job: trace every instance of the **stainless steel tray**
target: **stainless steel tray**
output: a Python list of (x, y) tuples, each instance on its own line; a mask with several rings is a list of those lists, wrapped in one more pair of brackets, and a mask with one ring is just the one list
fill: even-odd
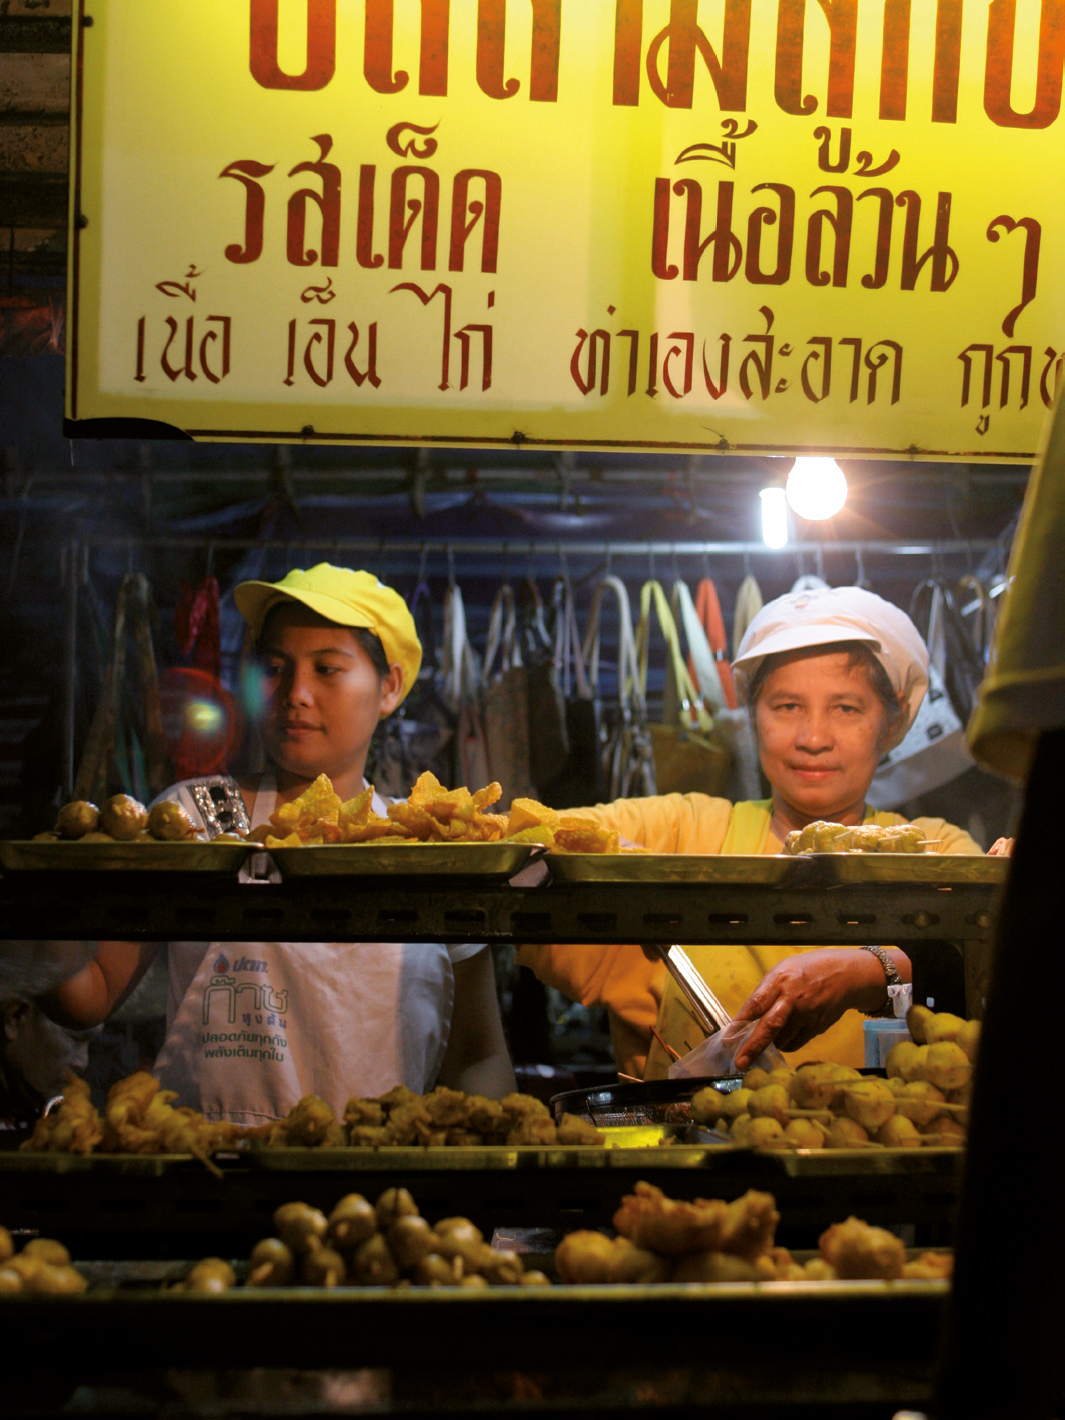
[(572, 883), (698, 883), (766, 885), (782, 888), (830, 887), (848, 884), (920, 883), (941, 885), (1004, 882), (1010, 862), (1004, 858), (957, 854), (888, 854), (720, 855), (629, 853), (611, 854), (548, 854), (546, 860), (554, 881)]
[(51, 872), (140, 871), (199, 872), (235, 874), (251, 851), (261, 851), (259, 845), (235, 843), (183, 842), (48, 842), (9, 840), (0, 842), (0, 869), (6, 872), (42, 871)]
[(526, 864), (537, 845), (505, 842), (490, 843), (418, 843), (377, 846), (373, 844), (324, 845), (267, 849), (283, 876), (311, 876), (418, 877), (508, 879)]

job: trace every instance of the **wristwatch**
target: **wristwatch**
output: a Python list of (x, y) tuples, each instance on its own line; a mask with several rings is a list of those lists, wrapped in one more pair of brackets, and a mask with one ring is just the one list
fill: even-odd
[[(895, 985), (903, 984), (900, 976), (891, 957), (882, 947), (875, 945), (864, 945), (858, 949), (867, 951), (874, 955), (880, 963), (884, 971), (885, 977), (885, 988)], [(885, 1006), (874, 1012), (864, 1013), (874, 1018), (892, 1016), (894, 1012), (894, 1005), (889, 995)]]

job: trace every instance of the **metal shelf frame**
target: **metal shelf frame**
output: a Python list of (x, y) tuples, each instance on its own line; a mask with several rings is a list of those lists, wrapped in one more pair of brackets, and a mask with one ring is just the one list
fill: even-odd
[(1001, 884), (996, 881), (958, 882), (755, 884), (714, 881), (677, 883), (617, 882), (550, 883), (536, 886), (432, 879), (300, 878), (269, 886), (206, 874), (126, 872), (76, 873), (11, 873), (0, 878), (0, 909), (8, 939), (41, 938), (43, 922), (54, 938), (229, 941), (270, 940), (558, 942), (589, 943), (642, 942), (855, 945), (888, 942), (909, 949), (930, 941), (990, 942)]

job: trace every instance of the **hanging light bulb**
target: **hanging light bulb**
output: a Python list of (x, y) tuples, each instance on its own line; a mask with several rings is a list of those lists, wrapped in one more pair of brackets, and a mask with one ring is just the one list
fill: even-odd
[(766, 488), (760, 491), (763, 542), (771, 549), (783, 548), (788, 542), (787, 500), (785, 490), (778, 486)]
[(847, 495), (847, 483), (844, 473), (835, 460), (827, 457), (798, 457), (787, 479), (786, 490), (787, 502), (796, 514), (809, 521), (821, 521), (832, 517), (843, 508)]

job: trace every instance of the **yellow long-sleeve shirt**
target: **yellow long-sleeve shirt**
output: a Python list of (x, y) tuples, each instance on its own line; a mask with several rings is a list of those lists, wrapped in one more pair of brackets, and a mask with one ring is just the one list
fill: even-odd
[[(619, 1071), (648, 1079), (666, 1077), (670, 1060), (652, 1036), (652, 1025), (676, 1049), (685, 1054), (705, 1036), (662, 962), (650, 962), (638, 945), (525, 945), (519, 947), (517, 961), (531, 968), (542, 981), (585, 1005), (605, 1005)], [(781, 853), (782, 844), (771, 832), (772, 801), (731, 802), (695, 792), (619, 801), (584, 811), (630, 840), (655, 853), (755, 855)], [(813, 947), (738, 945), (687, 946), (686, 950), (729, 1014), (735, 1015), (764, 975), (781, 960)], [(786, 1056), (793, 1063), (806, 1059), (830, 1059), (858, 1066), (864, 1062), (863, 1015), (851, 1009), (812, 1043)], [(939, 819), (914, 819), (941, 853), (979, 854), (982, 850), (967, 833)], [(887, 826), (908, 821), (898, 814), (868, 810), (864, 821)]]

